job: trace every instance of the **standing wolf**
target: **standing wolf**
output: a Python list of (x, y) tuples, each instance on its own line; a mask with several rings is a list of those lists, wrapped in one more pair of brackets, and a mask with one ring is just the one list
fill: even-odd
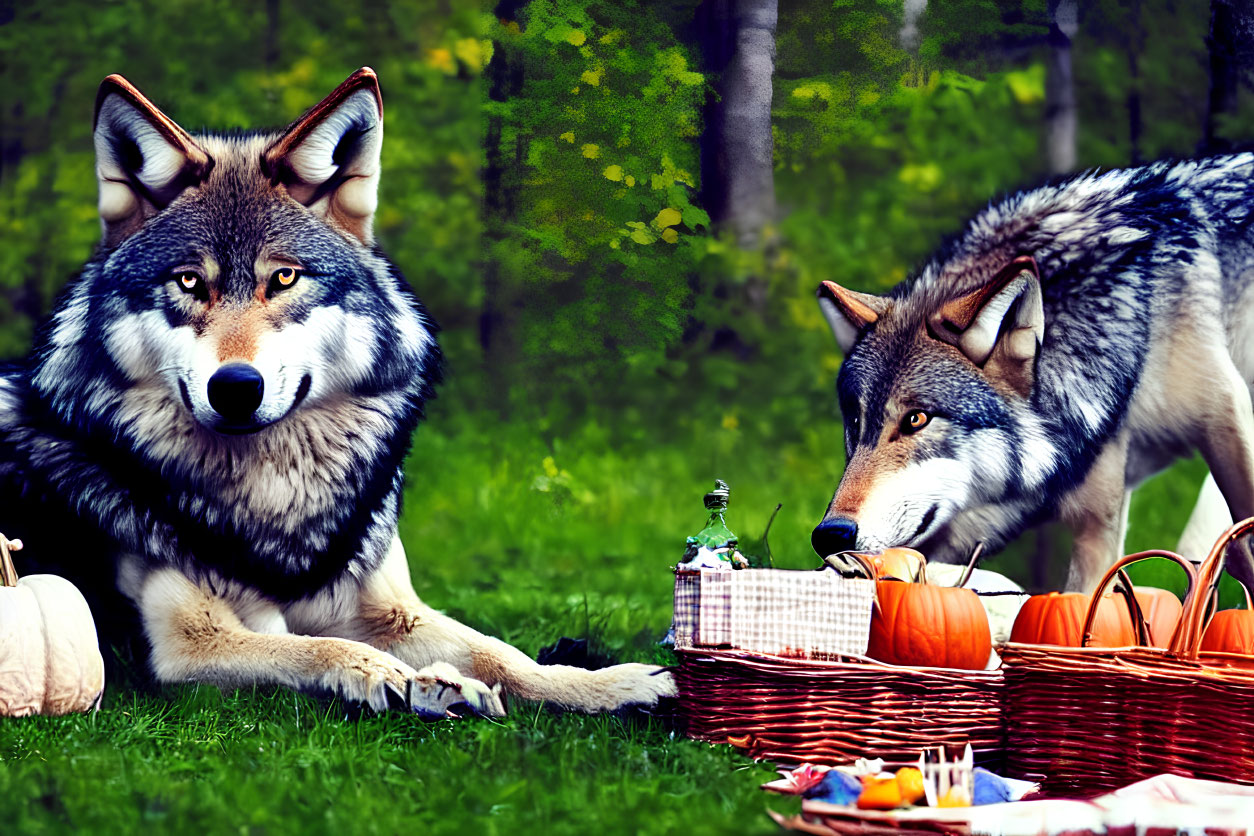
[[(1254, 227), (1254, 155), (1243, 154), (1083, 176), (1011, 197), (981, 212), (909, 280), (882, 297), (853, 291), (826, 281), (819, 289), (819, 302), (846, 356), (836, 384), (845, 424), (846, 471), (812, 542), (820, 554), (910, 544), (943, 561), (964, 558), (979, 540), (996, 549), (1034, 523), (1060, 517), (1075, 533), (1068, 588), (1089, 589), (1122, 551), (1131, 489), (1185, 452), (1200, 450), (1233, 518), (1254, 517)], [(1254, 569), (1245, 558), (1230, 567), (1244, 581), (1254, 581)], [(1199, 544), (1219, 535), (1218, 527), (1185, 538)]]
[[(592, 670), (539, 665), (519, 651), (449, 619), (418, 600), (397, 531), (403, 457), (438, 370), (439, 354), (426, 313), (372, 239), (382, 135), (382, 101), (374, 72), (363, 68), (282, 133), (190, 136), (118, 75), (104, 80), (97, 99), (94, 136), (104, 241), (60, 300), (28, 364), (6, 373), (0, 384), (0, 469), (14, 498), (3, 503), (0, 529), (52, 553), (70, 576), (117, 555), (108, 572), (139, 611), (154, 673), (163, 681), (201, 680), (226, 684), (275, 683), (303, 689), (329, 690), (378, 708), (399, 702), (421, 713), (441, 715), (453, 708), (502, 713), (502, 692), (588, 711), (654, 701), (674, 690), (670, 676), (644, 664)], [(61, 544), (68, 522), (82, 521), (97, 540), (78, 551)], [(59, 527), (36, 530), (41, 513)]]

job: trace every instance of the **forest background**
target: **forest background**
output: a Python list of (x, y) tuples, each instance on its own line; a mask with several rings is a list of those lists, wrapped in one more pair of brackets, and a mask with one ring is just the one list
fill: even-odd
[[(443, 327), (447, 379), (414, 441), (402, 528), (420, 595), (456, 616), (536, 652), (562, 635), (590, 639), (594, 658), (666, 659), (655, 643), (670, 622), (670, 567), (705, 518), (699, 499), (717, 477), (732, 484), (730, 528), (750, 540), (782, 501), (770, 543), (779, 566), (816, 566), (809, 541), (843, 469), (843, 438), (833, 387), (841, 356), (813, 298), (822, 278), (870, 292), (890, 288), (987, 201), (1056, 174), (1222, 150), (1254, 139), (1254, 113), (1238, 2), (1195, 0), (932, 0), (536, 0), (481, 6), (448, 0), (205, 2), (134, 0), (0, 6), (0, 356), (24, 355), (34, 328), (99, 239), (90, 130), (96, 85), (120, 71), (188, 130), (285, 125), (360, 65), (380, 74), (387, 119), (377, 236)], [(753, 786), (763, 775), (726, 752), (672, 739), (664, 722), (525, 715), (497, 725), (424, 725), (393, 717), (344, 722), (333, 707), (274, 692), (228, 695), (189, 687), (161, 700), (115, 688), (98, 718), (0, 726), (0, 806), (34, 829), (97, 825), (322, 830), (458, 825), (470, 814), (501, 830), (533, 825), (707, 831), (766, 825)], [(1173, 547), (1205, 470), (1195, 457), (1153, 480), (1134, 497), (1127, 549)], [(1065, 568), (1066, 535), (1030, 532), (991, 565), (1037, 588), (1058, 583)], [(75, 763), (97, 765), (104, 776), (74, 778)], [(269, 773), (276, 768), (304, 776), (291, 788)]]

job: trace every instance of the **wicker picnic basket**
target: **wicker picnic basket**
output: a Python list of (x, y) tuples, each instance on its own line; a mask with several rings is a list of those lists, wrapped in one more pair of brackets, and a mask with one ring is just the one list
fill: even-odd
[(997, 763), (1002, 749), (1000, 714), (1002, 672), (890, 666), (864, 657), (826, 660), (780, 657), (737, 651), (681, 649), (676, 677), (680, 694), (680, 710), (691, 738), (740, 746), (752, 757), (782, 763), (844, 764), (863, 756), (905, 761), (917, 757), (921, 750), (945, 744), (958, 748), (970, 742), (978, 763)]
[[(978, 761), (987, 764), (998, 763), (1002, 752), (1001, 709), (1002, 672), (892, 666), (865, 657), (874, 582), (861, 579), (843, 579), (830, 570), (819, 572), (787, 572), (772, 570), (742, 570), (725, 576), (740, 576), (746, 592), (736, 600), (751, 599), (754, 588), (769, 588), (768, 597), (781, 595), (780, 589), (795, 585), (797, 575), (825, 576), (836, 589), (856, 589), (866, 608), (859, 610), (858, 643), (842, 652), (813, 649), (814, 641), (780, 647), (778, 638), (772, 646), (741, 628), (722, 632), (723, 625), (748, 623), (741, 614), (725, 612), (715, 597), (699, 608), (698, 621), (720, 625), (711, 638), (726, 638), (722, 645), (700, 644), (703, 631), (698, 628), (684, 641), (680, 613), (689, 607), (677, 572), (676, 605), (679, 712), (689, 736), (705, 741), (737, 745), (753, 757), (783, 763), (845, 764), (862, 756), (911, 761), (924, 749), (948, 744), (957, 749), (970, 742)], [(791, 633), (802, 607), (774, 606), (766, 609), (771, 632)]]
[(1254, 528), (1254, 518), (1235, 525), (1221, 537), (1195, 576), (1187, 560), (1168, 552), (1141, 553), (1122, 559), (1107, 573), (1091, 601), (1085, 627), (1085, 640), (1089, 637), (1099, 595), (1123, 567), (1146, 557), (1167, 557), (1183, 567), (1191, 580), (1179, 624), (1168, 647), (1068, 647), (1009, 643), (1000, 649), (1006, 680), (1005, 717), (1008, 773), (1039, 782), (1048, 793), (1094, 792), (1114, 788), (1162, 773), (1254, 784), (1254, 656), (1200, 652), (1201, 641), (1213, 604), (1227, 546)]

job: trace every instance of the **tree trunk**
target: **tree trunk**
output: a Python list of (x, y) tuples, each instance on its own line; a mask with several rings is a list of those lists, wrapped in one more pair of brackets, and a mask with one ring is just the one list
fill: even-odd
[(280, 27), (281, 21), (280, 0), (266, 0), (265, 6), (267, 23), (266, 30), (266, 39), (264, 55), (264, 64), (267, 71), (272, 72), (281, 54), (280, 41)]
[(1210, 30), (1207, 38), (1210, 81), (1207, 109), (1199, 152), (1207, 154), (1221, 153), (1232, 149), (1232, 141), (1218, 135), (1219, 121), (1237, 110), (1239, 90), (1243, 81), (1248, 84), (1254, 60), (1254, 14), (1246, 0), (1211, 0)]
[[(485, 246), (481, 247), (481, 267), (483, 299), (478, 322), (479, 341), (492, 392), (503, 393), (508, 392), (508, 382), (504, 376), (505, 363), (497, 362), (497, 358), (509, 355), (506, 306), (502, 298), (506, 283), (501, 275), (501, 266), (490, 245), (505, 238), (504, 226), (515, 214), (516, 186), (507, 176), (509, 161), (503, 146), (506, 142), (504, 120), (499, 114), (487, 118), (484, 128), (483, 208)], [(485, 72), (489, 99), (504, 102), (521, 91), (524, 79), (522, 63), (507, 44), (497, 42)], [(502, 20), (513, 20), (527, 0), (503, 0), (493, 11)], [(508, 412), (508, 398), (501, 397), (493, 400), (501, 414)], [(520, 152), (521, 137), (516, 137), (512, 152), (516, 162)]]
[(702, 143), (703, 194), (712, 219), (730, 230), (740, 246), (753, 249), (764, 243), (764, 230), (775, 218), (771, 121), (772, 85), (775, 53), (774, 40), (778, 14), (777, 0), (706, 0), (702, 8), (702, 40), (708, 72), (716, 76), (717, 98), (707, 110), (707, 124)]
[(1050, 173), (1059, 174), (1071, 172), (1076, 166), (1076, 143), (1077, 113), (1072, 66), (1071, 44), (1078, 27), (1076, 0), (1049, 0), (1050, 26), (1048, 40), (1050, 47), (1047, 71), (1045, 116), (1046, 124), (1046, 154)]
[[(1076, 167), (1077, 110), (1072, 69), (1071, 43), (1078, 29), (1076, 0), (1049, 0), (1048, 9), (1050, 25), (1047, 39), (1050, 49), (1047, 67), (1045, 113), (1045, 149), (1049, 174), (1069, 174)], [(1054, 528), (1046, 526), (1038, 529), (1036, 546), (1030, 558), (1033, 588), (1044, 589), (1052, 556), (1057, 550), (1057, 537)]]
[(919, 27), (919, 22), (927, 8), (927, 0), (903, 0), (903, 24), (899, 32), (899, 41), (902, 48), (911, 53), (916, 53), (921, 39)]
[(1139, 57), (1144, 48), (1144, 35), (1141, 22), (1141, 0), (1132, 0), (1130, 11), (1130, 22), (1126, 46), (1129, 74), (1129, 84), (1127, 98), (1130, 148), (1129, 161), (1131, 165), (1139, 165), (1142, 161), (1140, 146), (1142, 129), (1141, 90), (1141, 79), (1139, 71)]

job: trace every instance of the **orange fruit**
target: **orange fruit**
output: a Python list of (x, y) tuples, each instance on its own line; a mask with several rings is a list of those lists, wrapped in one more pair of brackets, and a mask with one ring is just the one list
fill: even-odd
[(910, 805), (917, 804), (925, 795), (922, 775), (919, 769), (912, 767), (905, 767), (896, 772), (896, 779), (902, 800), (906, 804)]
[(862, 778), (863, 788), (856, 802), (856, 806), (860, 809), (887, 810), (902, 806), (903, 799), (895, 776), (882, 777), (869, 775)]

